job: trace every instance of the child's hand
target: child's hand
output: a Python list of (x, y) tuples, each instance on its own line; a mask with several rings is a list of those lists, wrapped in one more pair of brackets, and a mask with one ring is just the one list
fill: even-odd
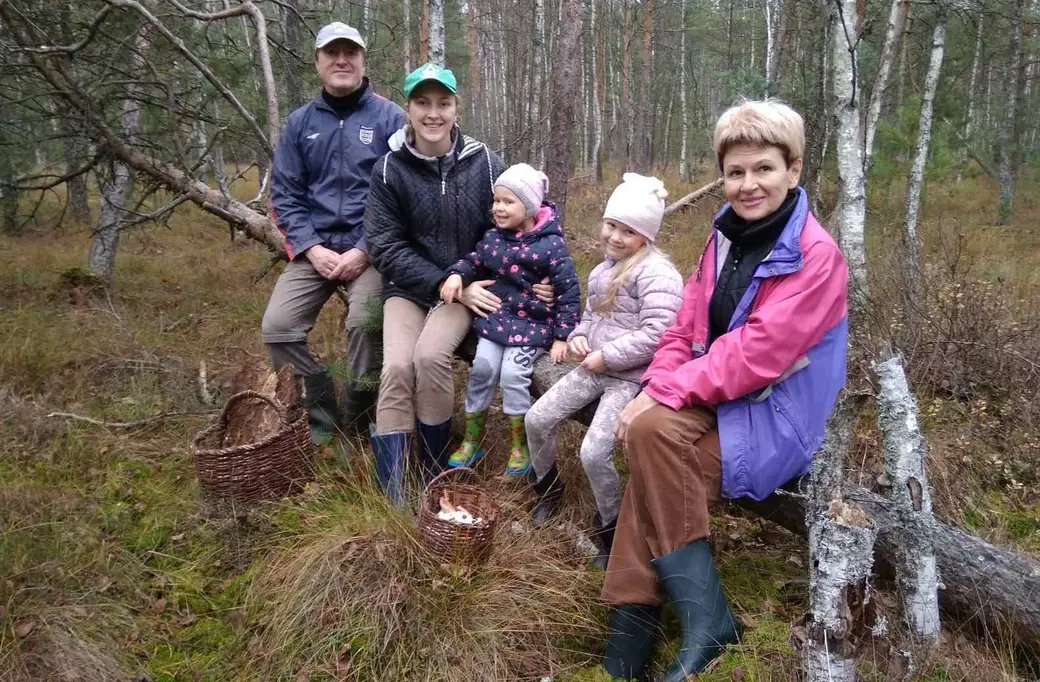
[(452, 274), (444, 281), (440, 289), (440, 297), (445, 304), (450, 304), (459, 299), (463, 289), (463, 282), (461, 276), (457, 274)]
[(583, 334), (572, 338), (569, 343), (569, 347), (570, 353), (580, 360), (585, 358), (591, 351), (588, 339)]
[(602, 351), (595, 351), (588, 354), (582, 362), (581, 366), (588, 371), (592, 373), (603, 373), (607, 369), (604, 357)]
[(566, 341), (560, 340), (554, 340), (550, 350), (550, 358), (553, 364), (558, 364), (566, 359), (568, 352), (568, 345)]

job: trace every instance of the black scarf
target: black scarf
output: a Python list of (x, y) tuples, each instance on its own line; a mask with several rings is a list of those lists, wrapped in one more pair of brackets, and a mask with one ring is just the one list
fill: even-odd
[(787, 224), (797, 204), (797, 188), (789, 191), (781, 206), (769, 216), (756, 221), (749, 222), (739, 217), (731, 206), (716, 222), (716, 227), (731, 243), (724, 265), (719, 273), (709, 306), (710, 326), (710, 336), (709, 343), (728, 331), (730, 321), (750, 283), (756, 269), (772, 250), (777, 239)]
[(325, 103), (332, 108), (339, 118), (343, 119), (355, 109), (369, 86), (367, 79), (363, 79), (361, 85), (354, 91), (344, 96), (334, 96), (324, 89), (322, 89), (322, 96)]

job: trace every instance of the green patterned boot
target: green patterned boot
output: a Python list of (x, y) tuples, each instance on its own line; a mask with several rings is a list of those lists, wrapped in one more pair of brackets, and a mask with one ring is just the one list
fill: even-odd
[(482, 438), (486, 412), (478, 412), (470, 413), (466, 412), (465, 417), (465, 425), (464, 438), (460, 446), (448, 459), (448, 468), (471, 467), (484, 456), (485, 451), (480, 444)]
[(524, 415), (508, 415), (512, 444), (506, 470), (506, 476), (519, 476), (527, 474), (530, 468), (530, 456), (525, 427)]

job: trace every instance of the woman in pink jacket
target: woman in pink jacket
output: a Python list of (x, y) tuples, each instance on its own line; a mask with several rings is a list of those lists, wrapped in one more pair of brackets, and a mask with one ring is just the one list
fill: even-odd
[(801, 115), (776, 100), (744, 103), (725, 112), (717, 123), (713, 141), (728, 203), (715, 217), (705, 250), (687, 285), (675, 325), (665, 332), (642, 382), (642, 392), (625, 407), (618, 420), (617, 435), (626, 445), (629, 475), (601, 597), (615, 608), (603, 666), (615, 677), (643, 679), (664, 596), (674, 604), (682, 632), (678, 657), (660, 681), (677, 682), (701, 670), (738, 636), (738, 626), (725, 599), (708, 545), (709, 505), (721, 497), (762, 499), (791, 479), (807, 472), (822, 440), (825, 422), (845, 381), (848, 269), (836, 243), (810, 212), (805, 191), (799, 187), (805, 136)]

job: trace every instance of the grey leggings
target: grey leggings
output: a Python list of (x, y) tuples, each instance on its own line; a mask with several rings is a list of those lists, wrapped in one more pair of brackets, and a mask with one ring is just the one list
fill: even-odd
[(478, 343), (470, 375), (464, 409), (469, 413), (483, 412), (491, 405), (497, 385), (502, 384), (503, 413), (507, 415), (525, 415), (531, 406), (530, 385), (535, 361), (545, 352), (544, 348), (526, 346), (520, 347), (505, 347), (482, 337)]
[(590, 372), (578, 366), (552, 386), (531, 408), (527, 414), (525, 421), (533, 468), (540, 481), (556, 460), (555, 434), (559, 424), (598, 397), (600, 402), (580, 448), (580, 457), (594, 495), (602, 523), (608, 523), (617, 518), (621, 502), (620, 479), (612, 461), (615, 443), (614, 430), (618, 416), (625, 405), (639, 393), (641, 387), (633, 382)]

